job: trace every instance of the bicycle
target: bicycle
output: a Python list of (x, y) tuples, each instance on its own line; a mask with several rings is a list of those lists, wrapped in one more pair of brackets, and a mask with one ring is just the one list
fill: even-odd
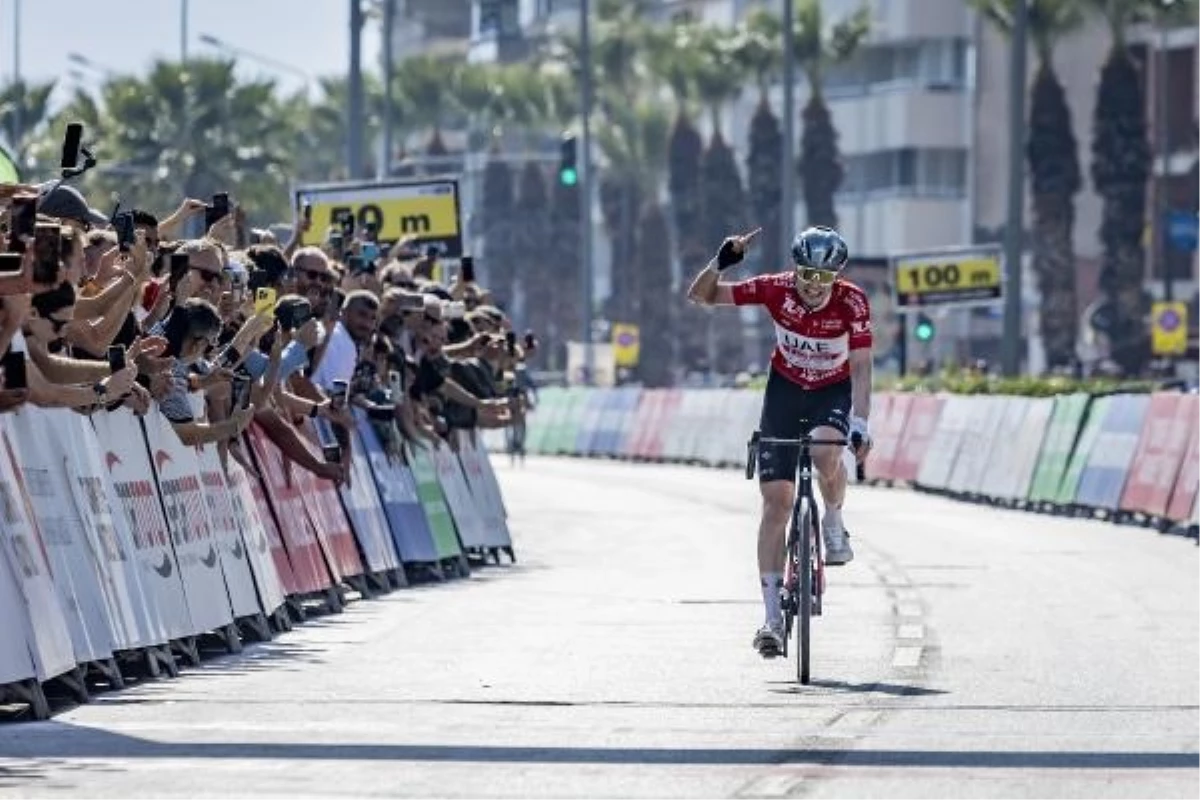
[[(795, 499), (787, 539), (784, 581), (781, 590), (781, 606), (784, 616), (783, 657), (787, 658), (788, 642), (797, 616), (797, 669), (800, 683), (806, 685), (810, 683), (811, 631), (811, 617), (822, 615), (822, 601), (825, 589), (823, 539), (820, 533), (820, 520), (812, 485), (813, 469), (811, 449), (814, 445), (851, 446), (858, 448), (862, 438), (856, 433), (848, 439), (814, 439), (809, 433), (795, 439), (762, 437), (756, 429), (747, 444), (746, 479), (751, 480), (755, 475), (759, 445), (779, 445), (799, 448)], [(856, 478), (860, 481), (865, 477), (863, 464), (858, 462)], [(807, 420), (801, 420), (802, 429), (807, 429)]]

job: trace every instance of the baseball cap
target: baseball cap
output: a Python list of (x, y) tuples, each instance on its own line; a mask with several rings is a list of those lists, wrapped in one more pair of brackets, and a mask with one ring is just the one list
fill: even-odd
[(106, 215), (90, 207), (81, 193), (73, 187), (61, 183), (42, 197), (38, 206), (38, 212), (47, 216), (78, 221), (94, 227), (107, 227), (110, 221)]

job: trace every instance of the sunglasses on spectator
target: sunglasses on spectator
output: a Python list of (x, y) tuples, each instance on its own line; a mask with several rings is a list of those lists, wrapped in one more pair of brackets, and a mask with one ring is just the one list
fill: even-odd
[(833, 284), (837, 277), (838, 273), (834, 271), (805, 267), (797, 267), (796, 272), (799, 280), (806, 283), (815, 284), (826, 286)]
[(314, 270), (306, 269), (300, 271), (311, 280), (327, 284), (332, 284), (334, 281), (334, 276)]
[(200, 275), (202, 280), (206, 283), (213, 283), (220, 282), (223, 273), (204, 269), (199, 267), (191, 267), (190, 269)]

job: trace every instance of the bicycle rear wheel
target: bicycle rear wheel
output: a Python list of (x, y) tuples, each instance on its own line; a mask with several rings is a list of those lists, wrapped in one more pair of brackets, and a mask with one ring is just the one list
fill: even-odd
[(813, 511), (811, 498), (802, 498), (798, 521), (798, 530), (795, 537), (798, 554), (798, 570), (797, 649), (797, 661), (798, 677), (801, 684), (807, 685), (810, 681), (811, 629), (814, 596), (812, 547), (813, 541)]

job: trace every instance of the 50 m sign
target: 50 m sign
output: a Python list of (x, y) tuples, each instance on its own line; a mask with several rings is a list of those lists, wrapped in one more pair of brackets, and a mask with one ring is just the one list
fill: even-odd
[(296, 190), (296, 205), (299, 210), (306, 202), (312, 205), (312, 226), (302, 240), (305, 245), (323, 243), (331, 229), (340, 227), (340, 220), (349, 213), (353, 218), (356, 232), (372, 225), (380, 242), (391, 243), (408, 237), (423, 245), (435, 244), (445, 257), (456, 258), (462, 255), (461, 219), (457, 181), (452, 179), (432, 179), (424, 181), (391, 181), (374, 183), (334, 184), (301, 187)]
[(892, 259), (892, 274), (897, 310), (916, 309), (939, 306), (990, 305), (1003, 299), (1003, 263), (1000, 249), (996, 247), (947, 250), (899, 256)]

